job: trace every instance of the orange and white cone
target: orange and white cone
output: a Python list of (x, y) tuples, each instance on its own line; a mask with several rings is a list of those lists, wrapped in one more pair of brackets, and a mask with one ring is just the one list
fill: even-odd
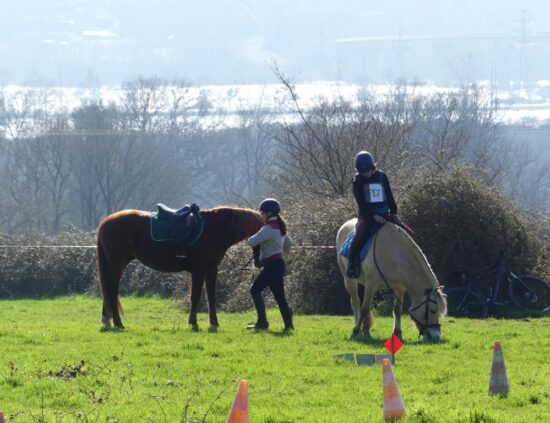
[(248, 380), (241, 380), (239, 384), (238, 390), (232, 407), (229, 415), (225, 423), (249, 423), (248, 400)]
[(392, 371), (391, 365), (388, 358), (384, 358), (382, 361), (383, 377), (383, 392), (384, 396), (383, 405), (383, 415), (385, 420), (397, 419), (406, 415), (404, 404), (396, 381)]
[(507, 396), (509, 392), (509, 384), (506, 372), (502, 349), (501, 345), (501, 341), (496, 340), (494, 344), (492, 365), (490, 378), (489, 389), (489, 395), (500, 395)]

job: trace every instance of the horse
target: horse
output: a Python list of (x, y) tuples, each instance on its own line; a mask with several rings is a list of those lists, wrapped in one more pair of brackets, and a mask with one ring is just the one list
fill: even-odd
[(257, 232), (264, 223), (259, 212), (250, 209), (234, 207), (217, 207), (215, 208), (202, 210), (201, 215), (204, 221), (204, 228), (201, 237), (187, 248), (187, 260), (182, 260), (177, 257), (177, 244), (172, 241), (154, 241), (151, 236), (151, 212), (138, 210), (124, 210), (113, 213), (102, 220), (97, 231), (97, 263), (103, 304), (101, 321), (105, 329), (111, 327), (111, 318), (116, 328), (124, 328), (121, 319), (121, 309), (119, 297), (120, 282), (124, 269), (134, 259), (155, 270), (166, 272), (190, 272), (192, 276), (191, 305), (188, 322), (194, 329), (198, 329), (197, 314), (202, 288), (205, 282), (207, 295), (210, 325), (215, 328), (219, 325), (216, 312), (216, 287), (218, 268), (228, 248)]
[[(425, 339), (439, 339), (441, 335), (439, 319), (446, 315), (447, 307), (446, 297), (423, 252), (405, 230), (395, 224), (386, 222), (375, 234), (368, 252), (361, 264), (361, 273), (358, 279), (352, 279), (347, 276), (347, 258), (338, 253), (337, 261), (345, 282), (355, 319), (355, 325), (349, 339), (356, 339), (359, 335), (369, 337), (373, 320), (372, 309), (372, 299), (375, 292), (380, 289), (390, 289), (393, 295), (394, 334), (402, 339), (401, 321), (404, 293), (408, 291), (412, 303), (409, 309), (410, 316), (416, 325), (420, 335)], [(337, 251), (339, 251), (346, 238), (355, 227), (357, 219), (350, 219), (339, 228), (336, 239)], [(361, 305), (359, 296), (359, 284), (364, 285), (364, 297)]]

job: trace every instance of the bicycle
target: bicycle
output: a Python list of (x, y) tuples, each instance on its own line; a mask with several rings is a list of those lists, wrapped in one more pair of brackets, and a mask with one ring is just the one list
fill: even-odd
[[(496, 302), (504, 281), (508, 283), (507, 291), (509, 300), (519, 309), (530, 312), (543, 313), (550, 313), (550, 285), (539, 277), (528, 275), (517, 275), (507, 268), (503, 260), (501, 252), (497, 261), (496, 267), (489, 272), (475, 278), (464, 272), (460, 272), (461, 286), (446, 289), (448, 308), (448, 315), (456, 317), (484, 318), (488, 316), (489, 308), (493, 306), (506, 305), (510, 302)], [(484, 290), (480, 281), (488, 279), (494, 275), (494, 280), (490, 282), (488, 288)]]

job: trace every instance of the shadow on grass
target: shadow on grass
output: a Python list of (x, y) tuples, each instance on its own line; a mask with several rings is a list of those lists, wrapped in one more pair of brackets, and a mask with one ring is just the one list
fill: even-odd
[(295, 331), (291, 330), (287, 330), (283, 329), (280, 331), (276, 331), (269, 329), (266, 330), (264, 329), (260, 330), (250, 330), (249, 332), (253, 334), (263, 334), (275, 337), (283, 338), (293, 336)]
[(294, 331), (292, 330), (284, 330), (283, 328), (283, 330), (275, 332), (276, 331), (268, 331), (268, 335), (269, 333), (271, 336), (283, 338), (292, 336), (294, 335)]
[(108, 327), (110, 328), (101, 327), (99, 331), (102, 333), (125, 333), (129, 330), (126, 328)]
[[(374, 347), (383, 347), (385, 342), (386, 342), (387, 338), (360, 337), (350, 340), (350, 341), (357, 344), (366, 345)], [(407, 338), (403, 339), (403, 345), (427, 345), (446, 344), (450, 342), (444, 338), (428, 340), (425, 340), (421, 338), (413, 339), (408, 339)]]

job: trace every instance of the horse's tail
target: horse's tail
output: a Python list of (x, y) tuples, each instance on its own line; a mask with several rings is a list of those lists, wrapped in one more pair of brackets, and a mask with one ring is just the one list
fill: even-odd
[(102, 318), (104, 325), (106, 322), (103, 320), (107, 319), (107, 323), (111, 320), (116, 313), (114, 308), (118, 308), (120, 314), (123, 314), (123, 309), (117, 294), (116, 293), (116, 287), (112, 286), (109, 276), (107, 265), (107, 259), (101, 239), (100, 235), (98, 232), (97, 251), (97, 262), (100, 287), (103, 300), (103, 313)]

